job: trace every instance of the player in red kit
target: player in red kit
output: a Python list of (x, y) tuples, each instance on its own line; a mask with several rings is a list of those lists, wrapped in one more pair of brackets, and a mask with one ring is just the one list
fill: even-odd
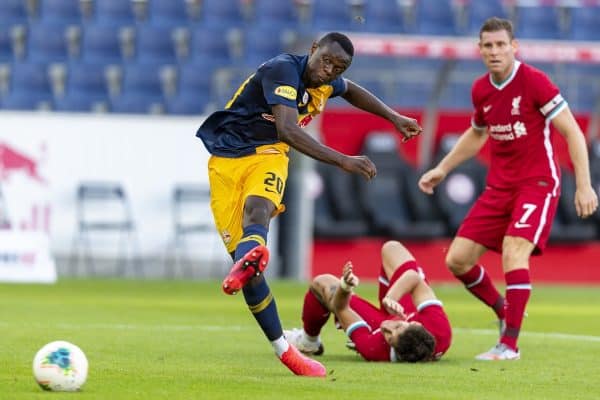
[[(495, 311), (502, 328), (498, 344), (489, 351), (476, 356), (481, 360), (515, 360), (521, 358), (517, 342), (526, 306), (530, 296), (529, 259), (531, 255), (541, 254), (547, 242), (560, 194), (560, 169), (553, 149), (551, 123), (567, 142), (576, 178), (575, 207), (580, 218), (587, 218), (596, 211), (598, 204), (597, 196), (590, 182), (589, 162), (585, 138), (559, 90), (544, 73), (515, 59), (517, 44), (510, 21), (494, 17), (485, 21), (480, 31), (480, 55), (489, 72), (474, 82), (472, 92), (474, 111), (471, 127), (466, 130), (454, 147), (439, 163), (420, 178), (419, 187), (429, 195), (452, 169), (465, 160), (476, 155), (486, 141), (490, 138), (491, 158), (486, 187), (460, 226), (447, 254), (446, 263), (453, 274), (463, 283), (470, 292)], [(501, 253), (506, 286), (505, 297), (501, 296), (478, 259), (488, 249)]]
[(337, 321), (345, 331), (355, 348), (364, 359), (370, 361), (403, 361), (410, 362), (438, 360), (449, 348), (452, 334), (450, 324), (440, 302), (427, 282), (423, 272), (410, 252), (398, 241), (389, 241), (384, 244), (381, 251), (382, 263), (379, 280), (379, 308), (351, 292), (358, 283), (358, 278), (354, 275), (351, 261), (345, 264), (341, 278), (328, 274), (319, 275), (313, 281), (305, 296), (302, 314), (303, 328), (285, 331), (286, 339), (304, 353), (318, 355), (324, 351), (319, 335), (322, 328), (328, 320), (330, 313), (334, 313)]

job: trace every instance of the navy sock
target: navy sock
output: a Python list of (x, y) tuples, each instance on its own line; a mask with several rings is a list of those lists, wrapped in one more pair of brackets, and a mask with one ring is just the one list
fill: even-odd
[(255, 247), (259, 245), (266, 245), (268, 229), (262, 225), (258, 224), (254, 224), (248, 226), (243, 229), (243, 236), (238, 243), (235, 252), (235, 262), (241, 258), (249, 251)]
[(271, 341), (278, 339), (283, 335), (283, 331), (277, 310), (276, 303), (264, 276), (260, 276), (243, 288), (243, 293), (247, 304), (264, 333), (267, 338)]
[[(266, 281), (263, 275), (250, 281), (243, 289), (244, 297), (247, 304), (264, 333), (267, 338), (271, 341), (278, 339), (283, 335), (282, 328), (274, 298)], [(259, 245), (266, 245), (268, 229), (262, 225), (257, 224), (244, 227), (243, 236), (236, 248), (235, 255), (235, 260), (239, 260), (250, 250)]]

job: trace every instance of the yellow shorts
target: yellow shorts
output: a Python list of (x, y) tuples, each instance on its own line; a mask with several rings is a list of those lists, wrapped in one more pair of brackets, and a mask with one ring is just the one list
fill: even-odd
[(243, 219), (243, 210), (246, 198), (252, 195), (266, 198), (272, 202), (276, 208), (274, 216), (284, 211), (286, 207), (281, 203), (288, 174), (288, 158), (286, 153), (277, 151), (238, 158), (230, 158), (211, 156), (208, 163), (209, 177), (211, 196), (211, 207), (217, 229), (229, 253), (233, 252), (243, 235), (242, 223)]

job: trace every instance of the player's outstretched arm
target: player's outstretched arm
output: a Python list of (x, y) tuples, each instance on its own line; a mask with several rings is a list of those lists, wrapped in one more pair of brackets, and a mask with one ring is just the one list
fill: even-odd
[(363, 319), (349, 307), (349, 302), (353, 289), (358, 285), (359, 281), (358, 277), (352, 271), (353, 267), (351, 262), (347, 262), (344, 266), (341, 279), (340, 277), (340, 285), (335, 292), (331, 300), (330, 308), (335, 315), (338, 321), (344, 330), (354, 323), (362, 320)]
[(395, 127), (403, 136), (403, 142), (411, 138), (420, 134), (422, 129), (414, 118), (407, 117), (399, 114), (370, 92), (354, 82), (350, 80), (346, 79), (347, 89), (342, 97), (351, 104), (356, 107), (363, 110), (382, 117), (393, 123)]
[(552, 119), (553, 125), (561, 134), (567, 142), (570, 157), (574, 167), (576, 182), (575, 205), (578, 216), (584, 218), (588, 217), (594, 213), (598, 206), (598, 200), (597, 195), (591, 184), (587, 146), (584, 135), (569, 108), (567, 107)]
[(372, 161), (366, 156), (348, 156), (320, 143), (304, 131), (297, 125), (298, 115), (297, 109), (283, 105), (274, 105), (272, 109), (279, 137), (279, 139), (302, 153), (320, 161), (337, 166), (348, 172), (361, 175), (367, 179), (373, 178), (376, 174), (376, 168)]

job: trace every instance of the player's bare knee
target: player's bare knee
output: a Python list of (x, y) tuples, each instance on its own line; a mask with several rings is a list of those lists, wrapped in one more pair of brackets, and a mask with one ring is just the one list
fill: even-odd
[(462, 274), (468, 271), (473, 264), (470, 264), (463, 256), (458, 253), (450, 251), (446, 256), (445, 261), (447, 267), (453, 275), (457, 276)]
[(414, 259), (413, 255), (410, 252), (403, 244), (397, 241), (388, 241), (382, 246), (381, 253), (382, 263), (387, 275), (390, 276), (396, 268), (406, 262)]
[(323, 295), (327, 287), (328, 287), (333, 283), (338, 283), (340, 279), (331, 274), (322, 274), (315, 277), (311, 283), (310, 288), (313, 292), (317, 292), (319, 294)]

